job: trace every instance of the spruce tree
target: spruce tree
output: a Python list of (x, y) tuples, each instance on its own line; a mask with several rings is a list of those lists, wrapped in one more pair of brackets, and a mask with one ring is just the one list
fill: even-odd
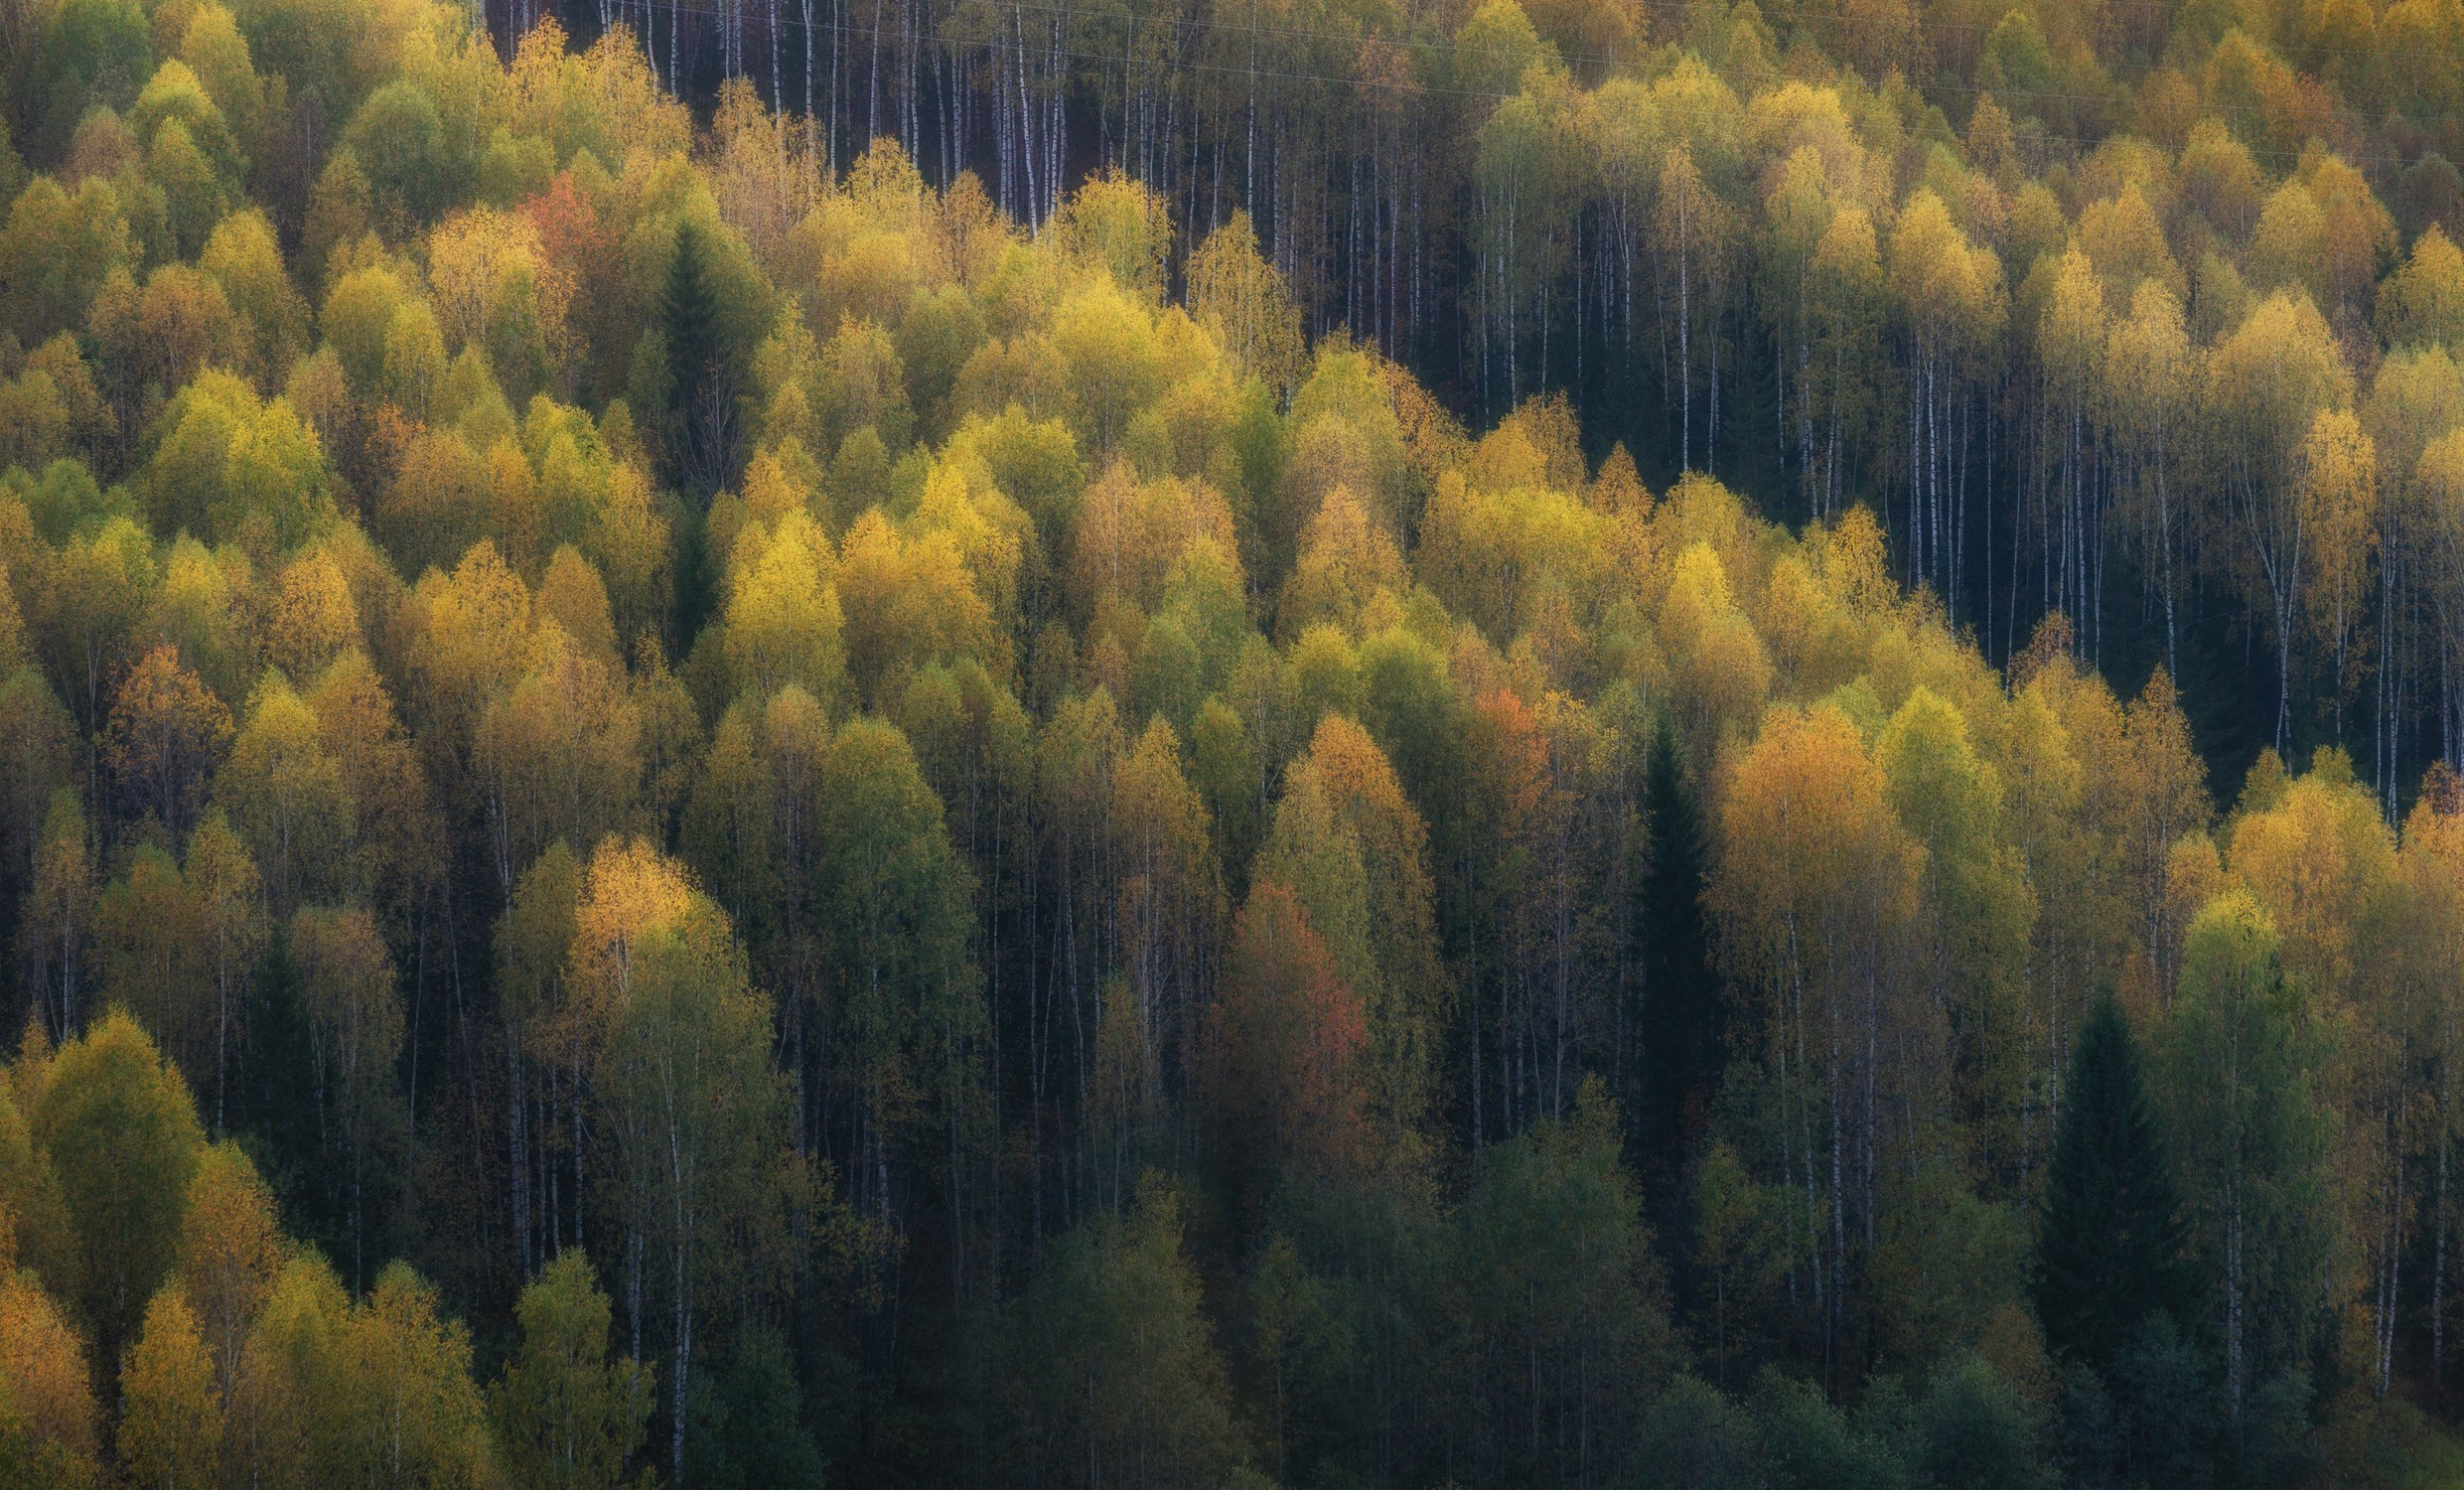
[(1723, 1059), (1719, 981), (1711, 968), (1702, 900), (1707, 864), (1700, 811), (1684, 772), (1673, 727), (1664, 715), (1657, 724), (1647, 758), (1645, 787), (1650, 818), (1650, 861), (1643, 885), (1643, 1059), (1649, 1078), (1643, 1102), (1645, 1166), (1671, 1180), (1698, 1129)]
[(724, 1370), (703, 1376), (687, 1411), (696, 1418), (691, 1448), (676, 1483), (688, 1490), (818, 1490), (827, 1483), (826, 1464), (807, 1427), (807, 1412), (789, 1343), (776, 1329), (749, 1325), (736, 1339), (731, 1359)]
[(2134, 1038), (2113, 999), (2101, 998), (2076, 1040), (2038, 1235), (2035, 1286), (2039, 1315), (2048, 1344), (2058, 1354), (2102, 1369), (2152, 1314), (2181, 1316), (2192, 1298), (2185, 1228)]
[(709, 269), (708, 252), (699, 226), (688, 221), (679, 224), (658, 313), (668, 361), (668, 387), (673, 438), (672, 479), (681, 487), (706, 497), (724, 482), (727, 437), (733, 401), (724, 376), (720, 354), (719, 308)]

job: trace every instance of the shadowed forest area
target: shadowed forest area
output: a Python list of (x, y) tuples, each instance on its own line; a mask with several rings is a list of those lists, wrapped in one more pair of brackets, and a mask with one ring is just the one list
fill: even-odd
[(2442, 1486), (2464, 1483), (2452, 1169), (2464, 1118), (2464, 11), (2452, 0), (1966, 5), (1494, 0), (1422, 8), (793, 0), (470, 9), (426, 0), (0, 0), (0, 1487), (1466, 1487)]

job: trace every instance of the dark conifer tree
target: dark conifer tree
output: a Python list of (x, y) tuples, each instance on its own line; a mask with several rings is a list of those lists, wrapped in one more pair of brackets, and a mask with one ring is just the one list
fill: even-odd
[(281, 1198), (287, 1225), (331, 1256), (349, 1257), (343, 1179), (321, 1163), (322, 1142), (313, 1078), (315, 1063), (297, 961), (292, 957), (287, 928), (276, 925), (260, 960), (251, 993), (245, 1045), (234, 1087), (240, 1096), (232, 1115), (240, 1139), (271, 1189)]
[(666, 345), (673, 451), (671, 479), (682, 489), (704, 499), (725, 483), (734, 399), (722, 359), (719, 309), (701, 228), (689, 221), (679, 224), (660, 304), (660, 328)]
[(1723, 1063), (1720, 985), (1712, 967), (1702, 904), (1706, 867), (1703, 822), (1671, 724), (1663, 716), (1655, 731), (1646, 763), (1646, 788), (1650, 824), (1650, 862), (1643, 887), (1643, 1058), (1648, 1078), (1642, 1105), (1642, 1143), (1646, 1168), (1672, 1182), (1685, 1152), (1704, 1125), (1711, 1087)]
[(785, 1338), (774, 1330), (751, 1326), (737, 1340), (731, 1361), (717, 1374), (704, 1374), (688, 1411), (697, 1419), (680, 1484), (697, 1490), (813, 1490), (825, 1483), (825, 1465), (805, 1425), (795, 1364)]
[(2135, 1041), (2117, 1005), (2109, 996), (2100, 1000), (2077, 1039), (2049, 1175), (2037, 1246), (2035, 1292), (2047, 1343), (2057, 1353), (2100, 1368), (2154, 1314), (2179, 1315), (2192, 1294), (2185, 1230)]

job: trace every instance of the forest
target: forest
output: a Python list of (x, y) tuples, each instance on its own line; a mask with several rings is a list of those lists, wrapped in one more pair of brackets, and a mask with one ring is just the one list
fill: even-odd
[(2464, 0), (0, 0), (0, 1490), (1000, 1485), (1137, 1489), (2464, 1486)]

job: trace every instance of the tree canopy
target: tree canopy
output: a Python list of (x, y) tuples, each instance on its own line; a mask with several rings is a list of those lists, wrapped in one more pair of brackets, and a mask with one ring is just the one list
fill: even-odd
[(1602, 5), (1041, 7), (31, 0), (0, 13), (0, 1484), (563, 1486), (2407, 1484), (2451, 1480), (2464, 831), (2464, 19), (2431, 0), (2298, 7)]

